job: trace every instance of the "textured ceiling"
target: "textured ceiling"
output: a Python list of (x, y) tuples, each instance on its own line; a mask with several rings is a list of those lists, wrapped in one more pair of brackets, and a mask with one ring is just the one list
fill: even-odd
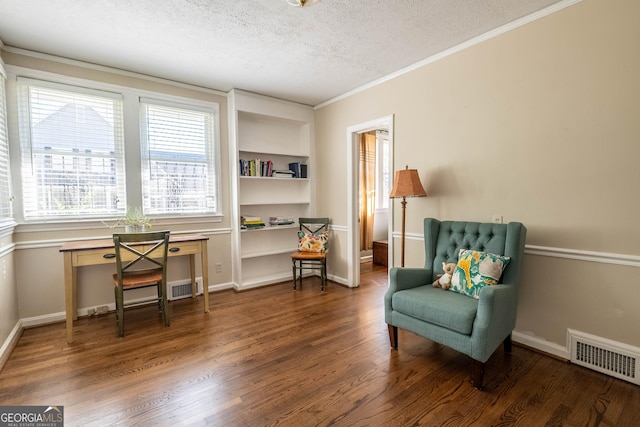
[(289, 6), (285, 0), (8, 0), (0, 0), (0, 39), (7, 48), (20, 48), (121, 69), (224, 91), (236, 88), (314, 105), (348, 92), (498, 27), (558, 2), (554, 0), (312, 0), (303, 8)]

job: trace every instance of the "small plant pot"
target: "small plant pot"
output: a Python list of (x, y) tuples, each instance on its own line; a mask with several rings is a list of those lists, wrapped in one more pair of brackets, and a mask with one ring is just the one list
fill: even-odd
[(136, 233), (143, 232), (147, 231), (147, 227), (144, 225), (126, 225), (125, 228), (125, 233)]

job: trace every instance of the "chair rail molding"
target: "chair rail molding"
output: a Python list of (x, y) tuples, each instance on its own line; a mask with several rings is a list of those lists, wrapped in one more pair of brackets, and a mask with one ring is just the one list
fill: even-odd
[[(636, 267), (640, 267), (640, 256), (624, 254), (582, 250), (577, 249), (530, 245), (525, 245), (525, 254), (585, 261), (612, 264)], [(422, 233), (405, 233), (405, 239), (413, 240), (424, 241)], [(394, 240), (401, 238), (401, 233), (394, 231), (393, 236)]]
[(640, 267), (640, 256), (623, 254), (581, 250), (564, 248), (550, 247), (531, 245), (525, 245), (525, 254), (552, 257), (594, 262), (621, 265), (636, 267)]

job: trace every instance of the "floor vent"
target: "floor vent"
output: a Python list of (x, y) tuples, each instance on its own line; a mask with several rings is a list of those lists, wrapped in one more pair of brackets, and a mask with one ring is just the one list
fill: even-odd
[[(169, 300), (175, 300), (184, 298), (191, 297), (192, 293), (191, 288), (191, 283), (188, 279), (186, 280), (169, 282), (167, 285), (168, 287), (168, 294)], [(197, 295), (202, 294), (202, 282), (201, 278), (196, 278), (197, 291)]]
[(571, 354), (571, 362), (635, 384), (640, 385), (640, 349), (603, 338), (572, 330), (568, 330), (568, 337)]

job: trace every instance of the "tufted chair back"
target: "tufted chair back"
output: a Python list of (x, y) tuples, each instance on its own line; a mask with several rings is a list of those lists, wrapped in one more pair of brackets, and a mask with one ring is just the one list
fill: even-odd
[(511, 260), (503, 273), (501, 282), (508, 283), (519, 283), (515, 278), (519, 277), (522, 263), (522, 243), (524, 228), (521, 223), (497, 224), (460, 221), (441, 221), (431, 218), (424, 218), (425, 268), (430, 269), (433, 273), (432, 281), (436, 279), (437, 274), (443, 274), (442, 263), (457, 263), (459, 249), (468, 249), (502, 255), (510, 256)]

